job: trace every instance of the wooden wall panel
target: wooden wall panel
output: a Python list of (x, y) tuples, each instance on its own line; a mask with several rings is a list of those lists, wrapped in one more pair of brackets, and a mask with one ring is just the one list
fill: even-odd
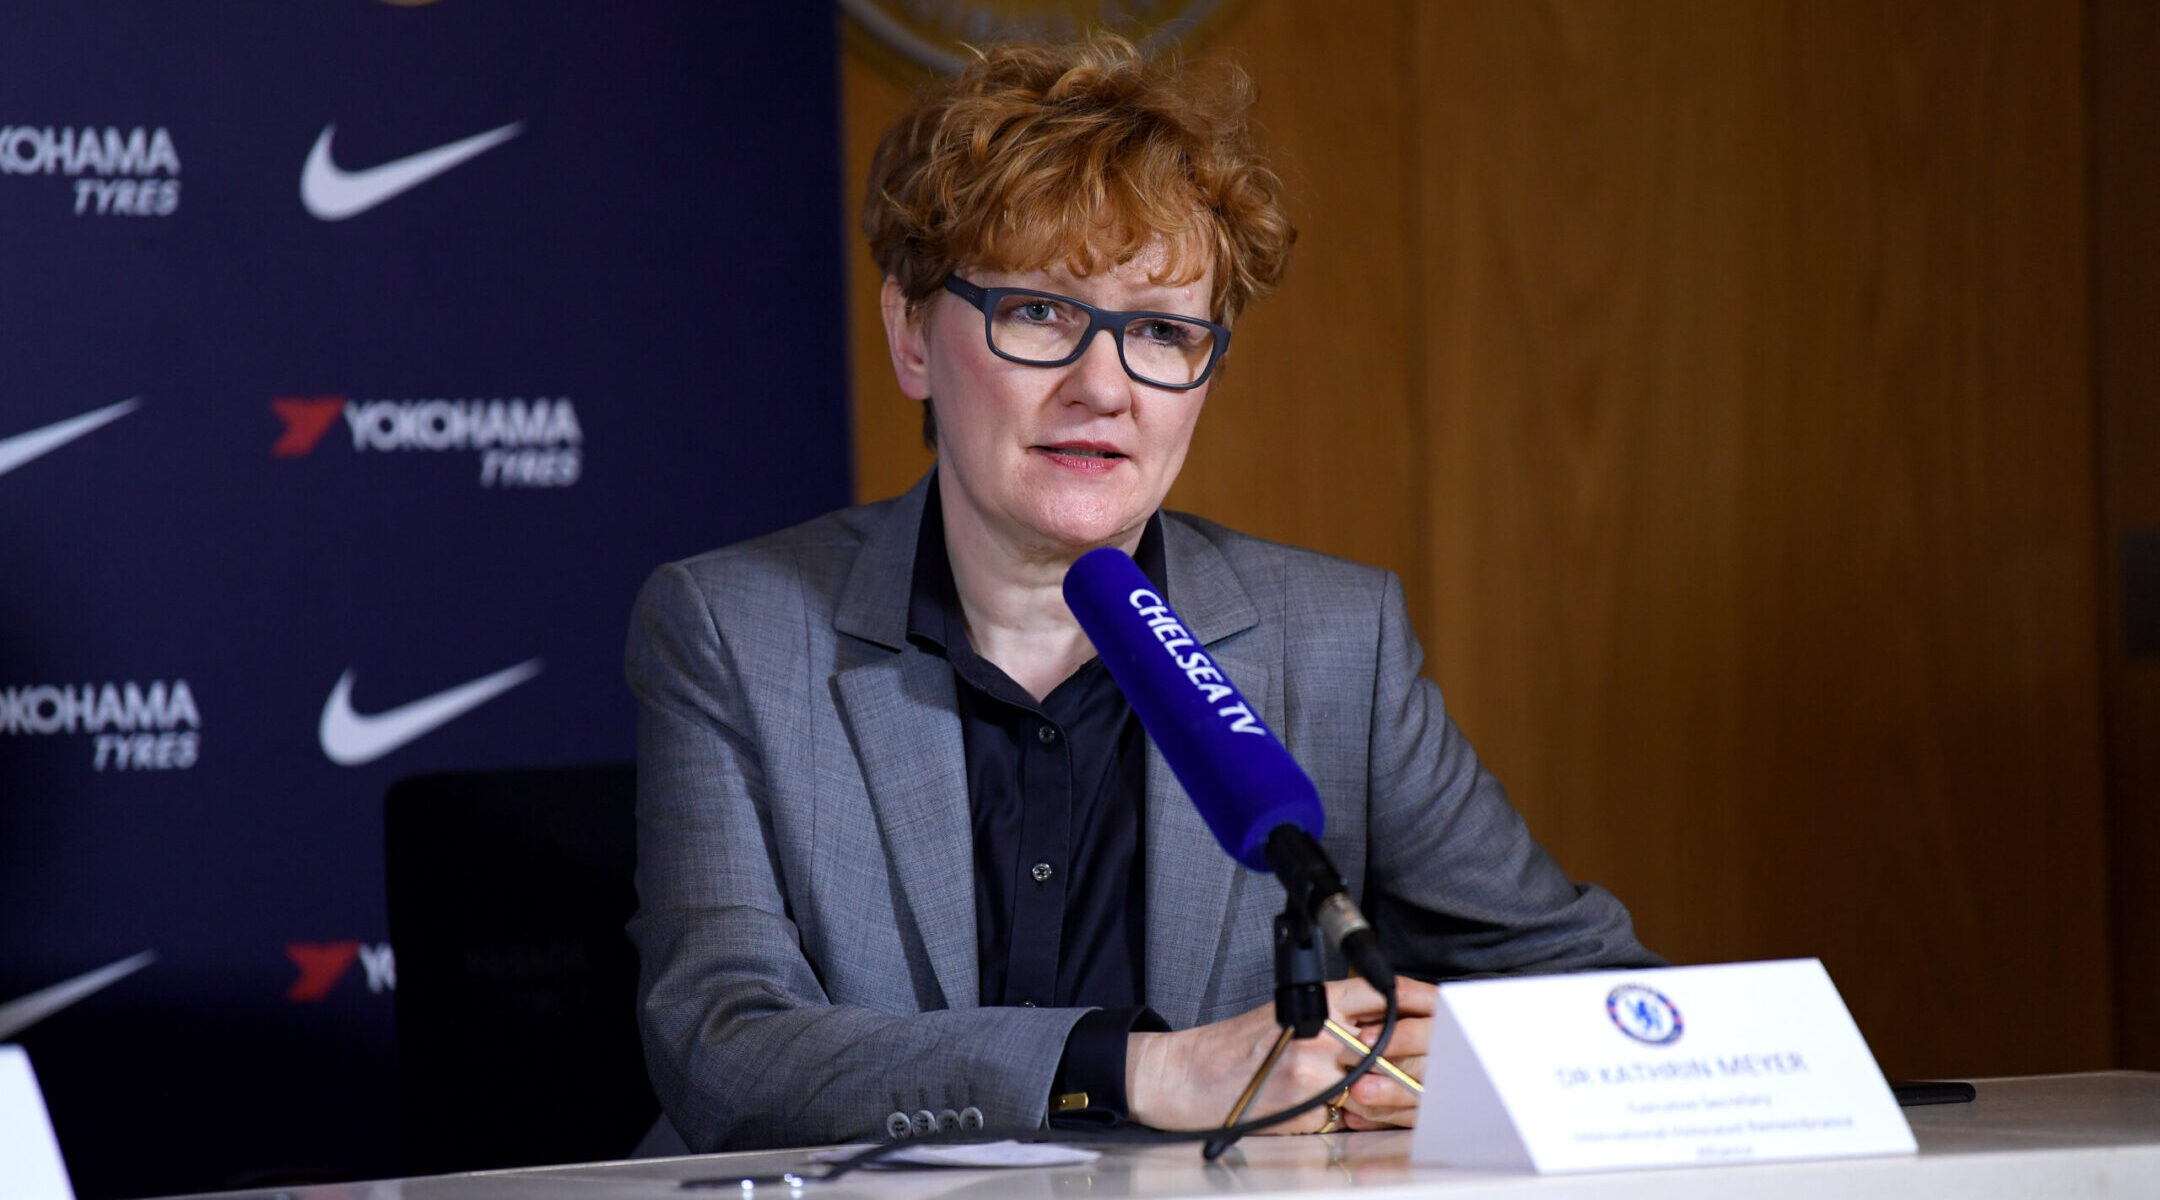
[(1414, 115), (1410, 105), (1407, 47), (1413, 1), (1359, 4), (1355, 21), (1328, 0), (1278, 0), (1250, 5), (1210, 49), (1245, 66), (1260, 88), (1259, 120), (1282, 173), (1300, 238), (1282, 289), (1251, 307), (1237, 329), (1226, 376), (1214, 391), (1171, 505), (1262, 535), (1397, 570), (1415, 592), (1423, 583), (1417, 335), (1416, 220), (1411, 210)]
[(1454, 3), (1421, 7), (1425, 132), (1431, 493), (1437, 666), (1466, 722), (1561, 861), (1620, 890), (1652, 942), (1687, 962), (1807, 953), (1823, 957), (1891, 1072), (1964, 1073), (2105, 1065), (2111, 1049), (2096, 685), (2090, 410), (2083, 352), (2081, 22), (2073, 4), (1793, 3)]
[[(1781, 159), (1756, 136), (1766, 119), (1752, 76), (1780, 64), (1745, 21), (1642, 21), (1632, 5), (1430, 5), (1422, 24), (1429, 430), (1435, 598), (1425, 622), (1439, 677), (1462, 720), (1541, 836), (1570, 870), (1614, 887), (1634, 908), (1646, 940), (1679, 961), (1702, 961), (1743, 940), (1749, 828), (1742, 808), (1709, 800), (1744, 795), (1749, 777), (1740, 742), (1749, 683), (1730, 668), (1746, 650), (1748, 617), (1738, 600), (1750, 532), (1739, 500), (1755, 420), (1746, 402), (1784, 355), (1779, 328), (1748, 311), (1748, 297), (1781, 291), (1782, 260), (1760, 252), (1784, 195)], [(1755, 182), (1746, 193), (1720, 186), (1733, 177)]]
[(855, 481), (857, 500), (870, 501), (904, 492), (930, 466), (934, 457), (922, 446), (920, 406), (900, 393), (894, 379), (878, 308), (880, 278), (860, 229), (859, 220), (871, 157), (881, 136), (905, 108), (913, 86), (887, 60), (874, 57), (862, 47), (850, 44), (841, 64), (846, 230), (845, 260), (848, 268)]
[[(2160, 10), (2146, 0), (2097, 0), (2093, 7), (2092, 239), (2095, 372), (2102, 434), (2104, 583), (2103, 659), (2106, 672), (2117, 969), (2119, 973), (2119, 1064), (2160, 1071), (2160, 657), (2130, 655), (2122, 606), (2122, 540), (2134, 533), (2160, 536), (2160, 360), (2151, 349), (2160, 321), (2160, 71)], [(2158, 615), (2148, 609), (2139, 619), (2150, 622)]]
[[(2086, 343), (2083, 9), (2075, 0), (1999, 0), (1957, 5), (1879, 0), (1396, 0), (1359, 4), (1251, 0), (1213, 31), (1208, 47), (1249, 67), (1303, 234), (1285, 289), (1249, 312), (1172, 502), (1256, 532), (1389, 566), (1402, 574), (1450, 704), (1561, 862), (1628, 899), (1648, 941), (1683, 962), (1820, 954), (1890, 1072), (1962, 1074), (2106, 1066), (2113, 1046), (2101, 768), (2092, 407)], [(858, 486), (865, 498), (899, 491), (925, 466), (914, 408), (893, 390), (875, 317), (875, 276), (852, 233)], [(843, 70), (852, 210), (869, 150), (905, 91), (858, 54)]]

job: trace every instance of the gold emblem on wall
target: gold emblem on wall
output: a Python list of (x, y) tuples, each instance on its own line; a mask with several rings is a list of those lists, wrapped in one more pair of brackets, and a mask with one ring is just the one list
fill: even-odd
[(869, 42), (886, 53), (875, 56), (894, 64), (940, 73), (957, 73), (971, 58), (968, 47), (1015, 40), (1069, 42), (1093, 30), (1110, 30), (1126, 36), (1151, 55), (1192, 38), (1237, 3), (1233, 0), (838, 0), (848, 19), (850, 40)]

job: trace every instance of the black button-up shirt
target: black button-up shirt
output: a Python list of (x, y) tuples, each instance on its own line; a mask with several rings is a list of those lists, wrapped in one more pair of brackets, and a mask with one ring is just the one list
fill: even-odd
[[(1087, 1109), (1055, 1114), (1061, 1120), (1108, 1122), (1125, 1117), (1126, 1036), (1135, 1028), (1166, 1028), (1145, 1006), (1144, 731), (1100, 659), (1090, 661), (1038, 702), (1002, 670), (975, 653), (968, 639), (944, 537), (940, 493), (934, 484), (927, 498), (915, 556), (908, 625), (910, 643), (949, 660), (955, 676), (972, 822), (980, 1004), (1094, 1008), (1070, 1033), (1053, 1093), (1088, 1093)], [(1160, 515), (1145, 528), (1135, 561), (1158, 589), (1167, 592)]]

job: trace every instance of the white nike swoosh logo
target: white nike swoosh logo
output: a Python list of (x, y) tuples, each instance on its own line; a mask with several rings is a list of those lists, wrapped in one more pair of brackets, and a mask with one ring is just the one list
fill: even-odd
[(44, 454), (85, 435), (135, 410), (139, 404), (139, 397), (130, 399), (43, 427), (0, 440), (0, 476), (5, 474)]
[(156, 956), (155, 951), (144, 951), (128, 958), (40, 990), (0, 1006), (0, 1042), (5, 1042), (17, 1033), (79, 1002), (147, 966)]
[(363, 213), (455, 167), (517, 135), (522, 129), (522, 121), (513, 123), (367, 169), (352, 171), (341, 170), (330, 156), (335, 124), (327, 125), (314, 144), (304, 166), (300, 182), (301, 199), (309, 212), (322, 221), (338, 221)]
[(359, 766), (379, 759), (539, 674), (541, 669), (540, 659), (533, 659), (381, 713), (366, 715), (354, 712), (349, 697), (356, 671), (348, 669), (337, 682), (323, 709), (319, 726), (321, 748), (331, 761), (344, 766)]

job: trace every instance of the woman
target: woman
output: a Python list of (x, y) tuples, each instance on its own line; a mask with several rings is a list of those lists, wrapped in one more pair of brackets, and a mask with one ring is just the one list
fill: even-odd
[[(943, 1126), (1135, 1121), (1169, 1129), (1218, 1125), (1274, 1037), (1270, 929), (1281, 891), (1222, 855), (1117, 693), (1061, 598), (1063, 572), (1084, 551), (1116, 545), (1135, 557), (1318, 783), (1329, 812), (1326, 842), (1400, 970), (1422, 977), (1652, 964), (1616, 900), (1570, 882), (1535, 843), (1443, 711), (1391, 575), (1161, 512), (1241, 310), (1279, 281), (1294, 234), (1244, 121), (1250, 89), (1234, 74), (1211, 83), (1144, 62), (1125, 41), (1103, 36), (1074, 47), (1001, 47), (920, 100), (880, 146), (863, 219), (883, 281), (884, 322), (900, 390), (921, 402), (937, 468), (907, 494), (660, 569), (639, 599), (627, 669), (640, 703), (640, 1013), (655, 1090), (693, 1148), (742, 1148), (921, 1133)], [(1284, 1132), (1410, 1124), (1415, 1099), (1374, 1076)], [(1337, 1081), (1356, 1054), (1319, 1039), (1296, 1044), (1254, 1106), (1265, 1112)], [(1405, 978), (1392, 1059), (1417, 1072), (1434, 997), (1431, 985)], [(1372, 989), (1348, 979), (1328, 985), (1336, 1020), (1369, 1025), (1381, 1011)]]

